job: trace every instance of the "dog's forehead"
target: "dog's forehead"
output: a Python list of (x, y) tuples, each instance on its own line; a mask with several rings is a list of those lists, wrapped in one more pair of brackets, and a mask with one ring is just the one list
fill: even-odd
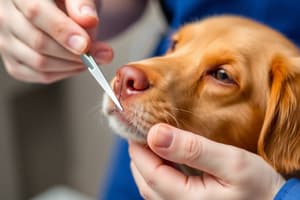
[(285, 36), (269, 27), (259, 22), (250, 19), (237, 16), (225, 15), (223, 16), (217, 16), (211, 17), (190, 23), (186, 24), (179, 29), (176, 34), (177, 35), (186, 37), (190, 37), (194, 38), (198, 35), (198, 38), (204, 39), (207, 37), (212, 37), (216, 36), (221, 37), (227, 33), (233, 34), (233, 39), (238, 34), (242, 34), (246, 39), (248, 35), (250, 39), (251, 37), (256, 37), (261, 39), (263, 38), (267, 38), (271, 39), (270, 42), (276, 40), (286, 40)]
[[(221, 55), (225, 54), (222, 52), (235, 52), (235, 54), (247, 55), (257, 50), (260, 43), (256, 42), (262, 38), (256, 29), (250, 25), (249, 26), (241, 25), (243, 21), (238, 18), (215, 17), (215, 18), (197, 22), (187, 24), (181, 28), (178, 32), (173, 35), (173, 40), (178, 41), (178, 51), (181, 51), (199, 55), (205, 53), (212, 52), (214, 53), (219, 51)], [(224, 20), (228, 22), (224, 26)], [(238, 21), (239, 23), (235, 22)]]
[(202, 49), (212, 45), (221, 45), (229, 47), (227, 48), (232, 48), (244, 54), (251, 54), (258, 51), (269, 55), (281, 53), (283, 51), (294, 52), (298, 52), (297, 47), (280, 33), (258, 22), (248, 19), (235, 16), (215, 16), (217, 17), (212, 17), (185, 25), (181, 28), (173, 35), (173, 39), (177, 40), (181, 46), (189, 45), (188, 46), (198, 49)]
[[(228, 16), (222, 16), (220, 17), (214, 17), (195, 22), (187, 24), (182, 27), (178, 31), (175, 35), (175, 37), (183, 39), (192, 38), (198, 38), (203, 40), (211, 38), (220, 38), (225, 37), (232, 36), (232, 40), (236, 38), (237, 34), (239, 35), (243, 34), (245, 40), (247, 37), (244, 36), (250, 35), (253, 39), (253, 37), (261, 37), (264, 35), (268, 35), (270, 31), (267, 27), (257, 22), (242, 18), (238, 17)], [(265, 31), (258, 31), (263, 30)]]

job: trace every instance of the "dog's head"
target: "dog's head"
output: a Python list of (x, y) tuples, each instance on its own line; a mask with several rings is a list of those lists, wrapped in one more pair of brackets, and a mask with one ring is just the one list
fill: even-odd
[(113, 128), (119, 133), (127, 138), (145, 142), (148, 130), (153, 125), (160, 122), (168, 123), (182, 129), (188, 130), (216, 141), (237, 146), (259, 154), (268, 161), (279, 171), (285, 174), (300, 168), (300, 61), (298, 49), (281, 34), (265, 26), (247, 19), (231, 16), (209, 18), (202, 21), (186, 25), (177, 32), (172, 38), (173, 42), (169, 50), (165, 55), (127, 64), (119, 69), (116, 76), (112, 81), (112, 85), (124, 108), (123, 112), (118, 111), (110, 100), (105, 96), (103, 108)]

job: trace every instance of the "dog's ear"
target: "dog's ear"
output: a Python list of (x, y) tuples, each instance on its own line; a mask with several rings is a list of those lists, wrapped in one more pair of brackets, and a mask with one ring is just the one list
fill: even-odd
[(300, 169), (300, 58), (289, 58), (282, 56), (276, 56), (272, 61), (269, 76), (269, 85), (270, 91), (264, 123), (259, 137), (258, 146), (258, 153), (265, 159), (270, 162), (275, 169), (284, 174), (289, 174)]

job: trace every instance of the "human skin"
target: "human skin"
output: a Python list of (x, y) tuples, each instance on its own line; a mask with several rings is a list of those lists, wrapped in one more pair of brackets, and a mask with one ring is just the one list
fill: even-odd
[[(264, 200), (273, 199), (277, 192), (285, 182), (282, 176), (278, 173), (265, 161), (257, 155), (241, 149), (232, 146), (214, 142), (203, 137), (192, 133), (175, 128), (165, 124), (159, 124), (152, 127), (147, 138), (148, 147), (130, 141), (130, 145), (129, 151), (131, 159), (131, 169), (135, 180), (141, 194), (145, 199), (166, 200), (186, 199), (235, 200), (244, 200), (251, 199)], [(198, 176), (187, 176), (169, 165), (170, 162), (185, 164), (204, 172), (202, 177)]]
[[(109, 63), (113, 58), (113, 50), (108, 44), (100, 40), (96, 35), (102, 35), (103, 40), (115, 36), (124, 30), (141, 16), (147, 4), (147, 0), (103, 0), (101, 4), (93, 0), (46, 0), (42, 1), (38, 0), (0, 0), (0, 53), (6, 69), (11, 76), (21, 81), (41, 83), (52, 83), (79, 73), (85, 69), (79, 57), (80, 54), (90, 51), (99, 63)], [(102, 19), (108, 22), (99, 23)], [(101, 6), (101, 12), (98, 12)]]

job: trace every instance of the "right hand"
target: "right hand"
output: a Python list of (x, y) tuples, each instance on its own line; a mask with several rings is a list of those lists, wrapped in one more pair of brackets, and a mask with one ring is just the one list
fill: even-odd
[(48, 0), (0, 0), (0, 53), (6, 69), (8, 73), (16, 79), (29, 82), (46, 83), (51, 83), (71, 76), (80, 72), (85, 69), (79, 57), (80, 54), (84, 53), (88, 50), (95, 55), (97, 61), (103, 64), (111, 61), (113, 57), (113, 52), (110, 46), (102, 42), (92, 42), (89, 33), (96, 30), (98, 23), (98, 17), (94, 0), (58, 0), (54, 1)]

